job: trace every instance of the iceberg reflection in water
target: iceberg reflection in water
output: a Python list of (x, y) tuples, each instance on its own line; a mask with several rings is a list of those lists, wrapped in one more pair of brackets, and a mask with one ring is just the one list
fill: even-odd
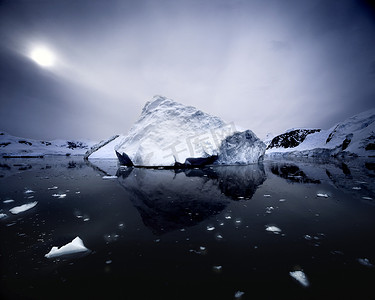
[[(60, 299), (74, 296), (84, 298), (161, 299), (232, 299), (241, 292), (241, 299), (294, 299), (348, 298), (372, 299), (375, 273), (375, 211), (374, 160), (333, 161), (321, 163), (302, 161), (266, 161), (261, 165), (238, 166), (217, 166), (185, 170), (166, 170), (131, 168), (119, 169), (116, 161), (85, 162), (79, 158), (61, 158), (48, 159), (4, 159), (0, 161), (0, 186), (1, 278), (0, 295), (2, 299)], [(64, 256), (48, 259), (44, 257), (53, 247), (67, 245), (78, 235), (84, 242), (84, 246), (91, 250), (83, 255)], [(9, 210), (31, 202), (38, 202), (37, 206), (14, 215)], [(20, 164), (30, 166), (21, 169)]]
[(118, 174), (120, 183), (124, 188), (130, 200), (139, 211), (145, 225), (150, 228), (154, 233), (159, 234), (174, 230), (192, 226), (223, 211), (232, 199), (251, 199), (257, 188), (266, 179), (263, 167), (256, 164), (247, 166), (211, 167), (196, 169), (174, 170), (162, 170), (135, 168), (119, 169)]

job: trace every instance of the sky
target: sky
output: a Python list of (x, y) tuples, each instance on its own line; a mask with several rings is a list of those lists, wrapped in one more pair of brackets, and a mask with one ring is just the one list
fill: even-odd
[[(155, 95), (162, 95), (186, 105), (191, 105), (243, 128), (252, 130), (262, 139), (268, 133), (279, 134), (290, 128), (310, 127), (327, 129), (346, 118), (375, 106), (375, 10), (368, 2), (359, 0), (209, 0), (52, 0), (0, 0), (0, 130), (18, 136), (39, 139), (90, 139), (99, 141), (118, 133), (126, 134), (138, 118), (145, 103)], [(33, 60), (32, 52), (41, 47), (49, 50), (55, 61), (51, 66), (42, 66)]]

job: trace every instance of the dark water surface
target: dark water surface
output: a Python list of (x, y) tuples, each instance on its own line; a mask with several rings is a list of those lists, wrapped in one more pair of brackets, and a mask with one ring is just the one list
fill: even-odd
[[(0, 249), (1, 299), (234, 299), (237, 291), (243, 292), (241, 299), (375, 299), (375, 161), (354, 160), (346, 163), (336, 162), (314, 164), (294, 161), (269, 161), (260, 166), (216, 167), (186, 171), (133, 169), (117, 170), (117, 163), (113, 161), (86, 163), (81, 158), (63, 158), (37, 159), (1, 159), (0, 164), (0, 214), (8, 215), (0, 219), (1, 240)], [(92, 252), (49, 260), (43, 256), (54, 246), (60, 247), (70, 242), (78, 235)], [(305, 287), (291, 277), (289, 272), (303, 270), (310, 285)], [(37, 206), (14, 216), (8, 209), (36, 201)], [(119, 178), (103, 179), (104, 174), (111, 175), (117, 174)], [(328, 197), (317, 197), (324, 193)], [(267, 231), (275, 228), (281, 231)]]

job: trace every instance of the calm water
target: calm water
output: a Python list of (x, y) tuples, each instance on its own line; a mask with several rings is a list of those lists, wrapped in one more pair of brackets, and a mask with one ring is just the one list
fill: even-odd
[[(0, 213), (8, 215), (0, 220), (1, 239), (0, 262), (1, 281), (0, 295), (3, 299), (235, 299), (235, 292), (243, 292), (242, 299), (375, 299), (375, 217), (375, 161), (356, 160), (346, 163), (336, 162), (315, 164), (291, 161), (267, 162), (259, 166), (218, 167), (182, 172), (167, 170), (118, 170), (115, 161), (87, 163), (78, 158), (65, 158), (0, 160)], [(53, 247), (65, 245), (78, 236), (92, 252), (49, 260), (43, 256)], [(34, 208), (13, 216), (8, 209), (35, 201), (39, 202)], [(302, 269), (309, 281), (309, 287), (304, 287), (288, 273)], [(115, 175), (119, 178), (103, 179), (103, 175)], [(328, 197), (317, 197), (324, 193)]]

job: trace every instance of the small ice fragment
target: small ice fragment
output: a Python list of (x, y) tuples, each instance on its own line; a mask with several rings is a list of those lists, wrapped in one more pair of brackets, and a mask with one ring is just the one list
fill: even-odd
[(113, 263), (112, 262), (112, 260), (108, 260), (104, 263), (109, 264)]
[(359, 258), (357, 259), (359, 263), (365, 266), (370, 267), (374, 267), (374, 265), (366, 258)]
[(60, 199), (64, 198), (68, 195), (64, 194), (53, 194), (52, 197), (56, 197)]
[(365, 196), (363, 197), (362, 198), (362, 199), (367, 200), (373, 200), (373, 198)]
[(275, 233), (280, 233), (281, 231), (281, 229), (275, 226), (266, 226), (266, 229), (264, 230)]
[(225, 219), (231, 219), (231, 217), (232, 216), (229, 215), (225, 216)]
[(83, 221), (85, 222), (90, 220), (89, 216), (88, 218), (87, 216), (86, 219), (85, 217)]
[(327, 198), (330, 197), (326, 194), (321, 193), (317, 193), (317, 197), (322, 197)]
[(203, 246), (200, 246), (200, 250), (203, 251), (207, 248)]
[(50, 251), (50, 252), (45, 255), (46, 258), (52, 258), (61, 256), (66, 255), (83, 252), (89, 251), (89, 249), (85, 247), (82, 240), (78, 237), (76, 237), (76, 238), (72, 240), (73, 241), (59, 248), (54, 246)]
[(217, 237), (216, 238), (219, 240), (223, 239), (223, 236), (219, 234), (215, 236)]
[(244, 296), (244, 292), (240, 291), (237, 291), (234, 296), (236, 299), (240, 299), (242, 296), (243, 294)]
[(81, 192), (80, 191), (76, 191), (75, 194), (80, 194)]
[(354, 190), (361, 190), (361, 187), (355, 187), (357, 186), (351, 188)]
[(240, 196), (236, 198), (240, 199), (244, 199), (244, 197)]
[(309, 282), (304, 272), (302, 271), (292, 271), (294, 272), (289, 272), (290, 276), (300, 283), (302, 286), (307, 287), (309, 286)]
[(219, 226), (223, 226), (224, 224), (224, 222), (220, 222), (219, 225)]
[(264, 194), (263, 196), (267, 198), (271, 197), (271, 195), (269, 194)]
[(286, 199), (281, 199), (278, 201), (282, 202), (286, 201)]
[(238, 218), (235, 222), (236, 224), (240, 224), (241, 222), (240, 218), (239, 220)]
[(31, 199), (35, 197), (32, 195), (33, 196), (28, 196), (27, 199)]
[(124, 223), (119, 223), (118, 228), (120, 229), (124, 229), (125, 225)]
[(306, 234), (305, 236), (304, 234), (304, 239), (308, 240), (312, 240), (312, 237), (311, 236)]
[(213, 226), (207, 226), (207, 231), (211, 231), (215, 229), (215, 227)]
[(160, 241), (160, 239), (155, 239), (154, 241), (155, 243), (159, 243)]
[(184, 229), (186, 228), (183, 228), (179, 230), (182, 232), (187, 231)]
[(215, 265), (214, 267), (213, 265), (213, 270), (218, 271), (219, 271), (223, 268), (222, 267), (221, 265)]
[(52, 186), (54, 187), (49, 187), (48, 190), (55, 190), (59, 188), (56, 186)]
[(5, 218), (7, 215), (3, 213), (0, 213), (0, 219)]
[(16, 200), (10, 199), (8, 200), (3, 201), (4, 204), (5, 202), (5, 204), (14, 202)]
[(12, 214), (18, 214), (25, 211), (30, 209), (36, 206), (38, 202), (36, 201), (34, 202), (29, 203), (19, 206), (15, 207), (9, 210)]
[(102, 179), (116, 179), (119, 177), (115, 176), (103, 176)]
[(27, 190), (23, 193), (27, 194), (34, 193), (34, 191), (30, 189)]

